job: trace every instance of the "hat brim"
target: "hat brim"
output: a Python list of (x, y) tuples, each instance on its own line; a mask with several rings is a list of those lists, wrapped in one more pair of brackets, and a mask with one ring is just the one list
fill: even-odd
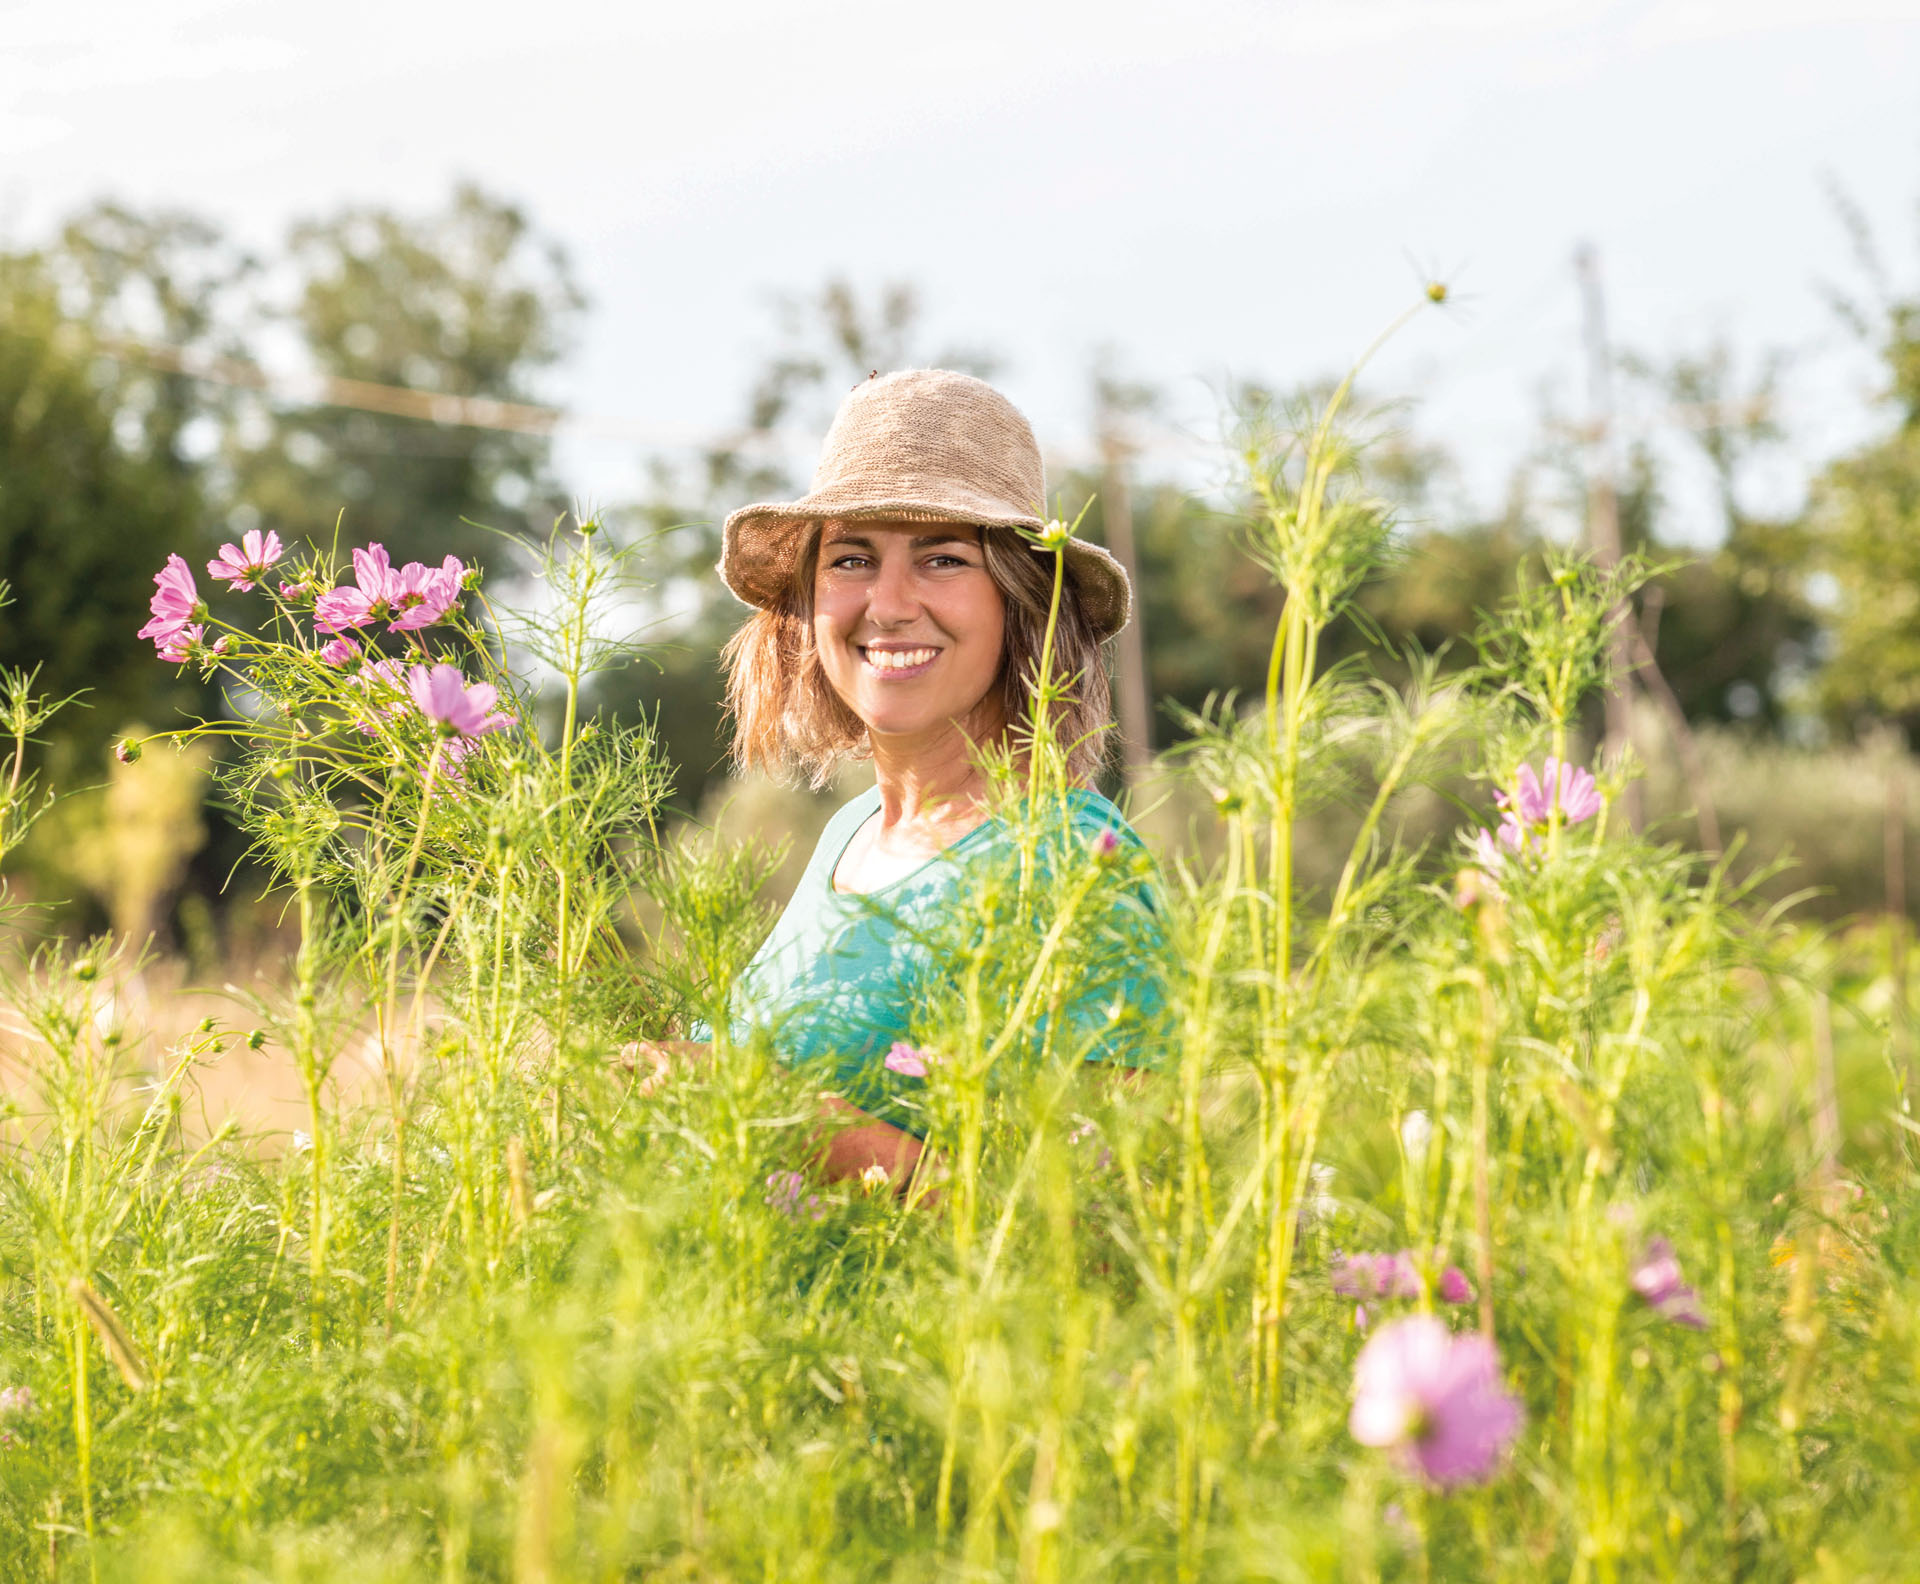
[[(808, 526), (826, 521), (905, 521), (1040, 530), (1045, 524), (1039, 517), (953, 503), (905, 499), (887, 502), (834, 500), (832, 492), (821, 492), (791, 503), (758, 503), (737, 509), (725, 520), (719, 572), (725, 585), (745, 605), (773, 608), (791, 582), (795, 560)], [(1131, 583), (1121, 563), (1102, 547), (1072, 538), (1065, 545), (1066, 567), (1095, 637), (1104, 641), (1120, 631), (1131, 617)]]

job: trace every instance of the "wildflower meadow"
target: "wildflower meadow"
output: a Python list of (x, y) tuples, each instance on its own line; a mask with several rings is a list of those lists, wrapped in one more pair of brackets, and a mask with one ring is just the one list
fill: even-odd
[[(941, 923), (933, 977), (876, 1081), (925, 1120), (933, 1165), (908, 1184), (818, 1175), (823, 1083), (733, 1021), (733, 984), (767, 928), (774, 849), (668, 828), (664, 762), (648, 731), (593, 717), (581, 702), (596, 671), (631, 660), (608, 620), (641, 564), (587, 519), (557, 526), (526, 610), (496, 600), (476, 565), (393, 563), (378, 543), (324, 553), (251, 532), (203, 569), (172, 556), (154, 580), (153, 660), (218, 676), (227, 713), (120, 744), (122, 757), (217, 742), (218, 778), (299, 937), (279, 995), (248, 996), (168, 1049), (127, 1023), (113, 992), (133, 947), (48, 941), (6, 971), (9, 1084), (0, 1125), (0, 1578), (28, 1580), (1628, 1580), (1899, 1580), (1920, 1577), (1920, 1199), (1902, 1023), (1816, 932), (1616, 807), (1631, 766), (1585, 760), (1582, 711), (1605, 686), (1613, 613), (1652, 568), (1562, 555), (1485, 616), (1470, 663), (1414, 655), (1406, 687), (1323, 661), (1323, 641), (1394, 544), (1341, 388), (1313, 412), (1248, 404), (1232, 436), (1245, 512), (1216, 553), (1251, 556), (1287, 593), (1262, 697), (1220, 699), (1195, 717), (1172, 773), (1198, 820), (1191, 843), (1159, 853), (1075, 837), (1049, 704), (1075, 685), (1044, 664), (1026, 736), (989, 763), (1012, 856)], [(297, 1135), (253, 1134), (196, 1102), (199, 1076), (245, 1045), (298, 1070), (307, 1110)], [(1169, 941), (1155, 1005), (1114, 995), (1093, 1027), (1048, 1015), (1089, 984), (1124, 981), (1112, 899), (1148, 897)], [(45, 806), (22, 767), (53, 702), (6, 676), (2, 850)], [(1407, 800), (1466, 784), (1469, 836), (1441, 847), (1402, 840)], [(1303, 882), (1301, 844), (1337, 804), (1354, 839)], [(1146, 1067), (1087, 1060), (1117, 1028), (1145, 1026)], [(682, 1040), (711, 1028), (709, 1059), (635, 1059), (634, 1042)], [(348, 1093), (335, 1064), (366, 1040), (380, 1081)], [(1062, 570), (1063, 524), (1035, 544)]]

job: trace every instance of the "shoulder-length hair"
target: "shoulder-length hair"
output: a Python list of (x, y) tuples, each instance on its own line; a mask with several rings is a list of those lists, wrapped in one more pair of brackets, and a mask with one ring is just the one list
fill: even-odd
[[(775, 606), (755, 610), (723, 649), (727, 708), (736, 721), (731, 755), (741, 769), (761, 769), (777, 776), (803, 775), (815, 788), (825, 785), (840, 762), (870, 753), (866, 726), (830, 687), (812, 636), (813, 596), (822, 525), (815, 523), (795, 560), (792, 579)], [(995, 740), (1017, 739), (1035, 728), (1033, 704), (1053, 594), (1053, 557), (1035, 550), (1014, 529), (990, 526), (979, 529), (985, 568), (1004, 599), (1005, 621)], [(1070, 566), (1065, 573), (1051, 656), (1053, 672), (1068, 683), (1068, 699), (1054, 710), (1050, 725), (1067, 756), (1069, 775), (1083, 783), (1091, 782), (1109, 753), (1110, 686), (1100, 646), (1082, 607)]]

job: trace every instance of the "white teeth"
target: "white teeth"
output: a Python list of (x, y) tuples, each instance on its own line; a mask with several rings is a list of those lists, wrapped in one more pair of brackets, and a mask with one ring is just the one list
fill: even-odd
[(931, 648), (913, 650), (899, 651), (866, 650), (867, 662), (877, 669), (888, 670), (906, 669), (926, 663), (935, 657), (937, 651)]

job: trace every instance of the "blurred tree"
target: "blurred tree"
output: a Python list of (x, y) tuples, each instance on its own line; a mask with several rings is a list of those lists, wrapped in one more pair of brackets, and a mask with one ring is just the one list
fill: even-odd
[[(418, 217), (358, 206), (293, 227), (287, 250), (299, 284), (287, 315), (317, 368), (332, 376), (442, 395), (528, 402), (530, 378), (565, 350), (569, 323), (584, 304), (561, 247), (537, 234), (523, 210), (462, 184), (442, 212)], [(448, 553), (500, 562), (501, 542), (486, 528), (545, 531), (559, 508), (545, 474), (549, 444), (544, 434), (491, 430), (329, 406), (271, 409), (258, 424), (241, 423), (234, 432), (235, 491), (244, 520), (321, 543), (331, 542), (337, 515), (345, 508), (345, 538), (385, 542), (395, 559), (437, 560)]]
[(1876, 718), (1898, 723), (1911, 744), (1920, 739), (1920, 296), (1896, 296), (1861, 221), (1850, 218), (1858, 253), (1874, 291), (1872, 301), (1838, 300), (1841, 314), (1877, 357), (1884, 369), (1883, 400), (1893, 423), (1885, 437), (1829, 467), (1816, 481), (1808, 518), (1820, 567), (1833, 578), (1835, 599), (1829, 616), (1830, 654), (1820, 676), (1821, 699), (1834, 721), (1856, 727)]
[[(1647, 385), (1709, 466), (1722, 520), (1720, 545), (1643, 590), (1637, 611), (1640, 631), (1689, 721), (1747, 722), (1775, 731), (1795, 709), (1804, 707), (1804, 679), (1818, 641), (1818, 620), (1805, 590), (1808, 544), (1802, 525), (1753, 513), (1743, 504), (1743, 477), (1754, 459), (1783, 438), (1775, 415), (1780, 363), (1769, 357), (1751, 379), (1742, 379), (1729, 346), (1718, 341), (1699, 354), (1683, 354), (1663, 363), (1639, 357), (1622, 359), (1628, 371)], [(1643, 444), (1632, 451), (1622, 511), (1627, 547), (1662, 550), (1660, 483), (1651, 451)]]
[(178, 477), (201, 474), (234, 416), (237, 394), (225, 387), (153, 365), (143, 349), (248, 357), (246, 334), (254, 315), (249, 291), (259, 276), (259, 262), (204, 218), (181, 210), (142, 212), (105, 200), (78, 212), (64, 225), (47, 259), (67, 314), (87, 325), (112, 360), (101, 367), (114, 378), (111, 399), (123, 440), (137, 427), (145, 454)]
[(196, 477), (138, 410), (119, 406), (127, 391), (119, 366), (100, 356), (91, 328), (61, 312), (56, 277), (44, 255), (0, 256), (0, 579), (12, 584), (16, 601), (0, 618), (0, 665), (40, 669), (39, 687), (50, 694), (84, 692), (90, 708), (61, 715), (61, 732), (86, 767), (99, 763), (91, 755), (134, 714), (164, 720), (202, 696), (197, 682), (156, 661), (152, 646), (134, 636), (147, 617), (153, 575), (171, 551), (193, 558), (204, 550), (204, 509)]
[[(1232, 691), (1247, 699), (1261, 693), (1284, 593), (1243, 550), (1243, 517), (1237, 503), (1210, 501), (1164, 479), (1135, 485), (1129, 492), (1139, 570), (1135, 598), (1146, 638), (1148, 692), (1157, 713), (1156, 741), (1164, 746), (1175, 733), (1166, 720), (1168, 704), (1196, 710), (1212, 695)], [(1410, 645), (1433, 651), (1472, 632), (1477, 610), (1495, 603), (1511, 589), (1514, 566), (1534, 543), (1519, 497), (1502, 518), (1443, 530), (1432, 525), (1439, 512), (1432, 496), (1447, 467), (1444, 455), (1390, 434), (1369, 451), (1371, 478), (1408, 516), (1392, 569), (1361, 591), (1360, 616), (1403, 652)], [(1061, 483), (1070, 512), (1091, 496), (1083, 531), (1100, 544), (1109, 542), (1104, 472), (1077, 472)], [(1331, 632), (1325, 655), (1328, 664), (1371, 643), (1350, 621)], [(1385, 675), (1403, 675), (1406, 670), (1385, 657), (1375, 657)], [(1461, 647), (1455, 664), (1472, 657)]]

